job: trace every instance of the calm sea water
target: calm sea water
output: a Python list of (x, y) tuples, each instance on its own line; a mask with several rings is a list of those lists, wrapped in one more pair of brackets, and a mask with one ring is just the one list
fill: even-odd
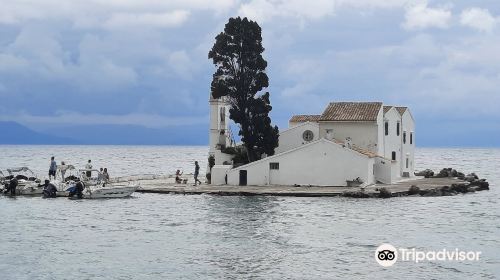
[[(491, 191), (451, 197), (410, 197), (385, 199), (306, 198), (284, 197), (236, 197), (136, 194), (129, 199), (75, 201), (62, 198), (46, 199), (35, 197), (0, 198), (0, 279), (337, 279), (500, 279), (500, 193), (496, 187), (500, 181), (500, 149), (417, 149), (416, 160), (417, 169), (451, 167), (468, 172), (474, 172), (489, 179)], [(200, 161), (202, 169), (206, 164), (207, 147), (58, 146), (0, 146), (0, 169), (15, 166), (28, 165), (44, 177), (47, 170), (50, 156), (55, 155), (57, 160), (81, 166), (90, 158), (96, 167), (108, 167), (112, 175), (153, 174), (171, 174), (178, 168), (192, 172), (194, 159)], [(456, 249), (482, 252), (479, 262), (398, 262), (390, 268), (383, 268), (374, 261), (374, 249), (383, 242), (396, 246), (425, 250)]]

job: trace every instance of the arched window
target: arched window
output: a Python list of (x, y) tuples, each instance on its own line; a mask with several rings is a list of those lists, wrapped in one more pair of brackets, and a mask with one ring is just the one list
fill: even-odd
[(397, 136), (401, 135), (400, 134), (400, 123), (398, 120), (396, 128)]
[(404, 131), (403, 134), (403, 144), (406, 144), (406, 131)]
[(386, 136), (389, 135), (389, 123), (387, 120), (385, 123), (385, 134)]

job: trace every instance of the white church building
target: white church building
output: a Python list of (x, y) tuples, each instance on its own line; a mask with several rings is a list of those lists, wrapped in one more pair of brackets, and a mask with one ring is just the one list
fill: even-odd
[(321, 115), (296, 115), (291, 117), (288, 129), (280, 131), (279, 144), (275, 151), (275, 155), (237, 167), (232, 165), (232, 155), (224, 153), (225, 148), (234, 146), (229, 129), (229, 105), (223, 98), (215, 99), (211, 98), (210, 103), (210, 142), (209, 155), (214, 157), (215, 163), (211, 170), (211, 185), (281, 185), (346, 186), (354, 182), (369, 185), (380, 183), (389, 184), (414, 175), (415, 121), (408, 107), (384, 106), (382, 102), (333, 102), (327, 105)]

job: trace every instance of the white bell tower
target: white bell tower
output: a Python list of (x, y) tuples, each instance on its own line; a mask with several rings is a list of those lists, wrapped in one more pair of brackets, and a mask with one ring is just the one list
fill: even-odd
[(228, 157), (222, 154), (221, 149), (227, 147), (234, 146), (229, 128), (229, 112), (230, 106), (228, 102), (226, 97), (213, 98), (211, 93), (209, 102), (210, 106), (210, 116), (209, 139), (209, 156), (214, 156), (216, 165), (219, 165), (226, 161)]

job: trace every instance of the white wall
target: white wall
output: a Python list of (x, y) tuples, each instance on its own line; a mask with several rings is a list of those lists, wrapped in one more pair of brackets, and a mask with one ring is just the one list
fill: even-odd
[[(254, 162), (250, 164), (236, 168), (228, 172), (228, 184), (233, 185), (239, 185), (239, 170), (247, 170), (247, 185), (293, 185), (344, 186), (346, 185), (346, 180), (350, 180), (360, 177), (366, 183), (370, 184), (374, 183), (373, 169), (374, 159), (360, 154), (354, 151), (324, 139), (319, 140), (286, 152)], [(270, 170), (270, 163), (279, 163), (279, 170)]]
[[(396, 173), (400, 175), (399, 166), (401, 164), (402, 152), (401, 144), (402, 134), (402, 127), (401, 116), (397, 110), (393, 106), (389, 111), (384, 114), (383, 124), (384, 146), (384, 151), (382, 155), (386, 158), (392, 160), (392, 151), (396, 152), (396, 163), (392, 163), (396, 165)], [(388, 122), (389, 126), (389, 135), (385, 135), (385, 122)], [(397, 125), (398, 121), (400, 124), (400, 136), (397, 135)]]
[(353, 144), (359, 147), (373, 152), (378, 153), (378, 127), (376, 122), (319, 122), (320, 130), (320, 136), (321, 138), (325, 137), (327, 129), (333, 129), (333, 138), (343, 141), (348, 137), (350, 137)]
[[(212, 99), (209, 101), (210, 107), (210, 122), (209, 131), (210, 129), (209, 138), (209, 153), (213, 155), (215, 152), (216, 146), (221, 143), (227, 146), (230, 142), (229, 134), (228, 130), (229, 124), (229, 105), (225, 101), (223, 97), (218, 99)], [(225, 113), (222, 119), (221, 117), (221, 111), (224, 107)], [(226, 132), (222, 138), (220, 132), (222, 131)]]
[[(403, 143), (403, 139), (401, 139), (402, 147), (401, 173), (405, 172), (409, 172), (409, 176), (414, 176), (414, 165), (415, 143), (415, 122), (408, 108), (402, 116), (402, 121), (403, 131), (406, 131), (406, 143)], [(410, 136), (411, 132), (413, 135), (413, 142), (414, 143), (410, 144)], [(409, 161), (409, 165), (406, 169), (406, 160), (407, 156)]]
[(211, 185), (225, 185), (225, 177), (227, 173), (232, 167), (233, 166), (225, 165), (216, 165), (212, 167), (211, 174)]
[(215, 165), (222, 165), (226, 162), (231, 163), (232, 165), (232, 161), (233, 155), (223, 153), (219, 150), (215, 150), (214, 156), (215, 160)]
[(377, 155), (383, 155), (384, 149), (384, 121), (383, 123), (384, 116), (383, 111), (383, 107), (382, 105), (378, 115), (377, 116), (377, 142), (376, 151)]
[[(279, 142), (279, 146), (275, 150), (275, 154), (281, 153), (311, 142), (315, 141), (319, 139), (319, 125), (315, 123), (305, 122), (293, 127), (283, 131), (280, 131)], [(308, 142), (303, 139), (303, 134), (306, 130), (310, 130), (314, 135), (313, 140)]]
[(399, 166), (397, 162), (377, 157), (379, 158), (375, 158), (374, 172), (375, 174), (375, 181), (387, 184), (391, 184), (396, 181), (399, 173)]

